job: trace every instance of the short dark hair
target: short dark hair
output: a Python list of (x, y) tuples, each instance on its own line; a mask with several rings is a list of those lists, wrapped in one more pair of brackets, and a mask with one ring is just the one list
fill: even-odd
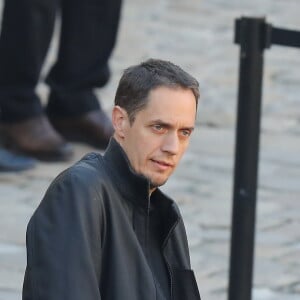
[(168, 61), (156, 59), (150, 59), (137, 65), (131, 66), (125, 70), (119, 82), (115, 97), (115, 104), (125, 109), (129, 117), (131, 125), (134, 121), (136, 113), (143, 109), (147, 105), (149, 92), (161, 86), (173, 88), (177, 88), (190, 89), (194, 94), (197, 108), (200, 93), (199, 92), (199, 84), (197, 80), (178, 66)]

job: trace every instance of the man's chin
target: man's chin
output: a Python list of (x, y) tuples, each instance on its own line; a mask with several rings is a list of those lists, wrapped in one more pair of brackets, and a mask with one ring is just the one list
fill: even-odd
[(154, 189), (159, 187), (163, 185), (167, 182), (167, 178), (166, 180), (157, 181), (159, 180), (155, 181), (150, 179), (150, 189)]

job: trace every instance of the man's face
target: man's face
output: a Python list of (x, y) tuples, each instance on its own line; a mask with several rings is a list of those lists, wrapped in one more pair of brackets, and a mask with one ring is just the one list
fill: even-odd
[(195, 98), (191, 90), (178, 88), (158, 87), (150, 92), (149, 96), (149, 100), (145, 108), (140, 111), (136, 114), (134, 122), (130, 124), (127, 113), (119, 107), (114, 109), (113, 116), (114, 121), (114, 114), (123, 113), (122, 122), (115, 126), (116, 132), (115, 136), (127, 155), (132, 167), (136, 173), (143, 175), (149, 180), (152, 188), (160, 186), (165, 183), (176, 167), (187, 147), (189, 143), (190, 137), (195, 125), (196, 111), (196, 103)]

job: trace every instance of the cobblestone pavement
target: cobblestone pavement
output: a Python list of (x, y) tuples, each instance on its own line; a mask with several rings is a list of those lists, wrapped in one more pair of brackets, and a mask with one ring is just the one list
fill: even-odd
[[(190, 148), (178, 170), (164, 188), (169, 193), (177, 199), (185, 219), (191, 250), (192, 262), (203, 299), (227, 299), (229, 252), (235, 131), (235, 120), (239, 47), (233, 44), (233, 29), (234, 19), (241, 16), (265, 16), (273, 26), (300, 30), (300, 2), (296, 0), (197, 0), (125, 0), (118, 43), (111, 60), (113, 75), (109, 84), (98, 93), (107, 112), (111, 110), (116, 84), (122, 70), (129, 65), (150, 57), (157, 57), (174, 61), (196, 76), (200, 80), (202, 96), (196, 130), (192, 139)], [(265, 54), (264, 90), (257, 215), (253, 300), (289, 300), (300, 299), (300, 161), (300, 101), (299, 97), (300, 75), (300, 50), (273, 46)], [(21, 173), (4, 173), (0, 175), (0, 300), (15, 300), (20, 298), (26, 256), (25, 247), (25, 231), (28, 220), (52, 179), (69, 164), (63, 163), (40, 163), (36, 169)], [(44, 71), (49, 67), (54, 59), (57, 42), (54, 38)], [(75, 160), (79, 159), (84, 153), (93, 149), (77, 144)], [(47, 98), (47, 87), (41, 84), (37, 89), (43, 99)]]

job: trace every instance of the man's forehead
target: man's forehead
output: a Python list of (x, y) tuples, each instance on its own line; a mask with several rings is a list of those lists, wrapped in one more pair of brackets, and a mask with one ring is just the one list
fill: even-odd
[(171, 89), (169, 90), (159, 90), (153, 91), (148, 100), (146, 106), (141, 110), (147, 113), (153, 113), (165, 115), (175, 114), (179, 116), (177, 117), (184, 116), (189, 116), (194, 117), (196, 113), (196, 102), (193, 93), (189, 90), (180, 90)]

